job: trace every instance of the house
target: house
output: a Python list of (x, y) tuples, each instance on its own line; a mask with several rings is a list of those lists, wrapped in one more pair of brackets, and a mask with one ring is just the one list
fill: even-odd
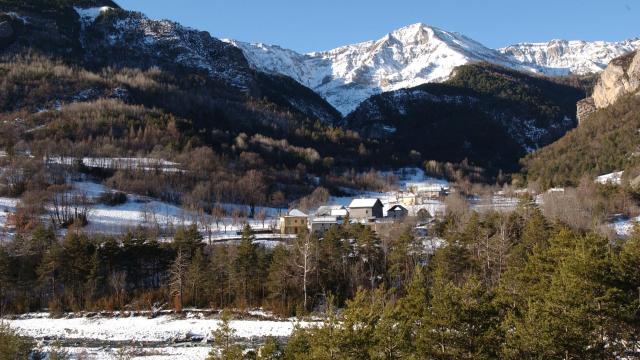
[(348, 207), (349, 213), (349, 218), (357, 220), (366, 220), (379, 218), (383, 218), (383, 204), (379, 199), (375, 198), (369, 199), (354, 199)]
[(439, 183), (413, 183), (407, 185), (409, 191), (417, 195), (422, 198), (432, 199), (436, 199), (447, 196), (450, 190), (449, 186), (447, 184)]
[(408, 213), (408, 209), (398, 203), (387, 210), (387, 217), (391, 219), (401, 219), (407, 216), (409, 212)]
[(316, 212), (315, 216), (320, 217), (325, 217), (330, 216), (339, 218), (343, 218), (347, 216), (348, 215), (348, 211), (347, 210), (344, 206), (338, 205), (333, 205), (331, 206), (320, 206)]
[(315, 235), (322, 236), (328, 230), (333, 226), (337, 226), (342, 224), (342, 219), (335, 216), (323, 216), (321, 217), (316, 217), (311, 220), (311, 232), (317, 234)]
[(401, 192), (397, 194), (397, 198), (398, 202), (406, 206), (410, 206), (417, 205), (418, 203), (418, 197), (416, 194), (409, 192)]
[(300, 210), (294, 209), (289, 211), (287, 215), (280, 217), (279, 226), (281, 234), (298, 234), (306, 232), (308, 229), (308, 216)]

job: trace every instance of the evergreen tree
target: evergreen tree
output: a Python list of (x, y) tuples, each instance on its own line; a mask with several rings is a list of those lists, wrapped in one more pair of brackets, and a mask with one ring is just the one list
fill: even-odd
[(196, 250), (203, 246), (203, 236), (199, 232), (196, 224), (193, 224), (187, 227), (179, 227), (176, 232), (174, 236), (172, 244), (174, 249), (184, 251), (184, 255), (189, 259), (195, 255)]
[(411, 280), (413, 271), (419, 261), (419, 257), (418, 257), (420, 249), (415, 242), (415, 239), (410, 230), (407, 230), (400, 235), (400, 237), (391, 244), (391, 248), (388, 256), (389, 268), (388, 270), (391, 283), (394, 287), (398, 288), (403, 284), (407, 283)]
[(313, 330), (301, 327), (297, 324), (296, 324), (287, 342), (287, 344), (284, 350), (283, 359), (288, 360), (305, 360), (310, 358), (311, 346), (310, 340), (311, 336), (310, 334)]
[(33, 352), (35, 344), (32, 340), (21, 337), (16, 334), (7, 326), (0, 323), (0, 360), (11, 360), (28, 359)]
[(1, 245), (0, 247), (0, 316), (1, 318), (4, 314), (9, 301), (8, 294), (11, 288), (10, 283), (11, 276), (10, 271), (10, 260), (9, 256), (5, 250)]
[(398, 300), (397, 309), (397, 326), (394, 331), (398, 337), (398, 341), (401, 345), (400, 349), (407, 358), (416, 353), (418, 337), (424, 322), (428, 306), (427, 302), (428, 298), (428, 291), (423, 268), (417, 265), (413, 272), (413, 276), (411, 280), (405, 287), (404, 291), (405, 295)]
[(276, 339), (270, 336), (268, 336), (265, 341), (265, 342), (259, 349), (257, 359), (260, 360), (279, 360), (283, 358), (283, 354), (280, 345)]
[(372, 290), (376, 288), (379, 281), (379, 277), (384, 269), (383, 262), (383, 256), (379, 238), (375, 232), (368, 226), (358, 226), (356, 229), (356, 239), (358, 259), (357, 272), (362, 278), (358, 284), (358, 286), (365, 286)]
[(287, 313), (291, 310), (290, 305), (295, 298), (294, 289), (292, 282), (293, 270), (290, 266), (290, 253), (285, 245), (279, 244), (274, 248), (268, 272), (267, 280), (268, 298), (272, 301), (279, 312)]
[(253, 305), (255, 286), (256, 288), (256, 273), (257, 253), (256, 246), (254, 243), (254, 236), (250, 226), (246, 223), (243, 229), (241, 239), (237, 249), (237, 255), (235, 265), (235, 279), (239, 297), (240, 305), (245, 307)]
[(201, 249), (197, 248), (195, 254), (188, 265), (186, 272), (186, 282), (188, 285), (188, 298), (191, 304), (198, 307), (207, 305), (204, 296), (207, 273), (206, 274), (207, 263), (206, 258)]
[(47, 360), (66, 360), (70, 359), (70, 356), (68, 352), (63, 349), (61, 344), (59, 341), (55, 341), (50, 347), (48, 351), (47, 352)]
[(230, 325), (230, 313), (226, 310), (221, 313), (220, 322), (216, 330), (213, 331), (214, 342), (214, 346), (206, 360), (237, 360), (243, 358), (242, 349), (236, 342), (235, 331)]

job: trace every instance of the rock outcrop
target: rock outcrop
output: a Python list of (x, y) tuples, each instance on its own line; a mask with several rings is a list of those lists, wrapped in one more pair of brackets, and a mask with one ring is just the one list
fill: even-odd
[(579, 101), (576, 105), (577, 108), (576, 117), (578, 121), (578, 124), (581, 124), (589, 115), (597, 110), (593, 98), (589, 97)]
[(612, 60), (605, 70), (603, 71), (594, 88), (593, 95), (593, 100), (596, 108), (604, 108), (616, 102), (619, 98), (628, 94), (636, 93), (640, 91), (640, 51), (635, 51)]

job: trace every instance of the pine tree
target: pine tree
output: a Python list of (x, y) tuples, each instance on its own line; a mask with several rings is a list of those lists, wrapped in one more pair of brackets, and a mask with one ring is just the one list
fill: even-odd
[(286, 246), (279, 244), (274, 248), (268, 272), (267, 280), (268, 298), (277, 304), (276, 307), (278, 311), (283, 312), (286, 310), (287, 314), (290, 309), (290, 302), (293, 297), (293, 287), (291, 283), (293, 271), (289, 265), (290, 259), (290, 254)]
[(310, 333), (316, 330), (314, 329), (309, 329), (301, 327), (296, 323), (292, 332), (288, 339), (287, 344), (284, 350), (283, 359), (288, 360), (306, 360), (310, 358), (311, 348), (311, 342), (310, 344), (311, 337)]
[(394, 331), (399, 337), (398, 342), (401, 342), (400, 350), (408, 357), (412, 354), (416, 353), (418, 336), (426, 315), (427, 309), (428, 291), (423, 268), (417, 265), (413, 272), (413, 276), (411, 280), (405, 287), (404, 291), (405, 295), (398, 300), (397, 309), (397, 326)]
[(366, 286), (371, 290), (375, 289), (379, 280), (379, 276), (382, 272), (384, 270), (382, 248), (381, 250), (380, 240), (375, 232), (368, 226), (360, 226), (356, 233), (356, 239), (358, 259), (358, 272), (362, 274), (363, 280), (360, 286)]
[(216, 330), (212, 332), (214, 339), (214, 346), (206, 360), (237, 360), (243, 358), (242, 349), (236, 342), (235, 331), (230, 325), (230, 313), (226, 310), (224, 310), (221, 315), (219, 324)]
[(50, 360), (67, 360), (71, 358), (69, 353), (65, 350), (62, 347), (62, 345), (59, 341), (55, 341), (50, 347), (48, 351), (47, 352), (47, 359)]
[(337, 315), (334, 308), (332, 296), (327, 300), (328, 306), (322, 325), (314, 328), (303, 330), (298, 330), (294, 335), (295, 343), (287, 347), (286, 355), (285, 359), (302, 359), (335, 360), (348, 358), (345, 352), (345, 344), (344, 346), (345, 334), (341, 322), (342, 318)]
[(189, 259), (195, 254), (196, 250), (203, 246), (203, 236), (199, 232), (196, 224), (193, 224), (187, 227), (179, 227), (176, 232), (174, 236), (172, 244), (174, 249), (184, 251), (185, 253), (184, 255)]
[(11, 288), (10, 284), (10, 260), (9, 256), (2, 246), (0, 246), (0, 318), (4, 315), (8, 300), (8, 293)]
[(29, 359), (35, 347), (35, 343), (29, 339), (21, 337), (16, 334), (7, 326), (0, 323), (0, 360), (8, 360)]
[(265, 343), (259, 348), (258, 353), (257, 360), (279, 360), (283, 358), (283, 354), (280, 345), (276, 339), (270, 336), (265, 339)]
[[(60, 285), (60, 273), (63, 266), (64, 259), (63, 258), (63, 248), (55, 241), (45, 254), (40, 265), (37, 270), (40, 283), (47, 289), (49, 297), (52, 301), (52, 305), (57, 304), (59, 301), (57, 289)], [(50, 311), (57, 312), (64, 310), (59, 306), (49, 306)]]
[(244, 225), (241, 239), (237, 249), (237, 255), (235, 267), (235, 275), (236, 285), (239, 289), (238, 294), (240, 297), (240, 305), (245, 307), (252, 305), (256, 281), (256, 272), (257, 255), (256, 246), (254, 243), (254, 236), (249, 224)]
[(417, 253), (419, 250), (415, 243), (415, 239), (410, 231), (405, 231), (400, 236), (400, 237), (391, 244), (391, 248), (388, 256), (389, 268), (388, 270), (392, 285), (398, 288), (404, 283), (410, 282), (412, 276), (412, 272), (416, 266), (418, 261)]
[(343, 357), (351, 359), (367, 359), (368, 355), (367, 350), (372, 348), (375, 343), (375, 326), (381, 315), (386, 295), (381, 288), (371, 292), (360, 288), (353, 299), (346, 302), (346, 307), (340, 317), (339, 327), (340, 339), (340, 350)]
[(407, 359), (411, 357), (413, 350), (407, 342), (407, 338), (404, 333), (400, 329), (400, 319), (398, 309), (393, 302), (388, 302), (376, 310), (381, 316), (376, 320), (372, 338), (372, 345), (368, 349), (371, 359), (382, 359), (386, 360)]
[(188, 285), (188, 298), (193, 306), (205, 306), (207, 305), (204, 300), (204, 291), (207, 274), (206, 273), (206, 259), (201, 249), (197, 249), (186, 270), (186, 281)]

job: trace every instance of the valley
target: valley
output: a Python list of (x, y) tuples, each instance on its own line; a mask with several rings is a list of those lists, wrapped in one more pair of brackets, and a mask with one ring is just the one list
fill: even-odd
[(640, 356), (640, 162), (640, 39), (614, 41), (555, 40), (489, 47), (463, 34), (420, 22), (401, 27), (377, 39), (304, 54), (278, 45), (245, 42), (128, 9), (111, 0), (0, 0), (0, 358), (65, 360), (160, 359), (254, 360), (325, 359), (632, 359)]

